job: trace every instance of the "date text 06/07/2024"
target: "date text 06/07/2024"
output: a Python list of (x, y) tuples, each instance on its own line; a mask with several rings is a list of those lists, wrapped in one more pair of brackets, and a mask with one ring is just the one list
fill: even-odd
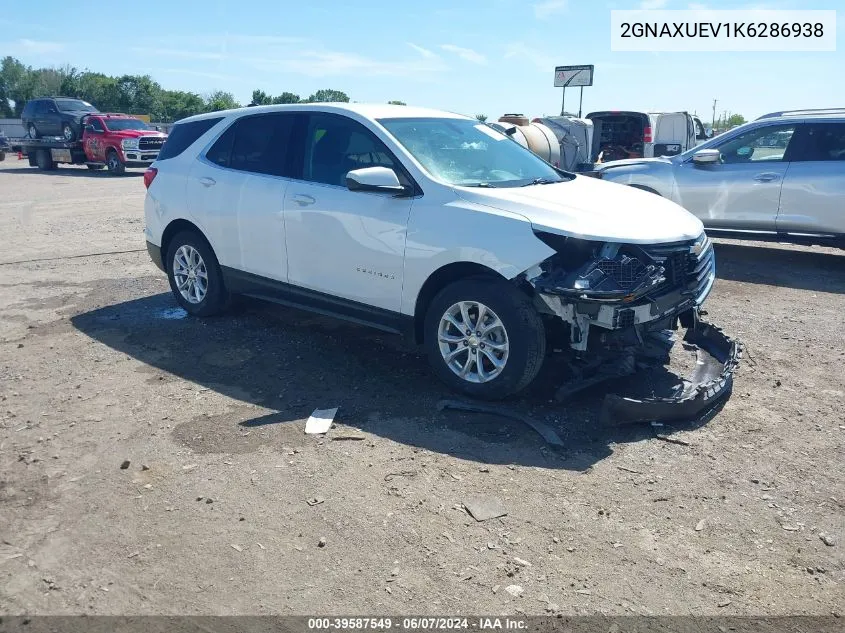
[(507, 617), (491, 617), (468, 618), (462, 617), (401, 617), (397, 618), (383, 617), (330, 617), (308, 618), (307, 625), (309, 630), (353, 631), (370, 630), (388, 630), (425, 631), (448, 630), (477, 630), (481, 631), (508, 630), (527, 630), (527, 623), (524, 619)]

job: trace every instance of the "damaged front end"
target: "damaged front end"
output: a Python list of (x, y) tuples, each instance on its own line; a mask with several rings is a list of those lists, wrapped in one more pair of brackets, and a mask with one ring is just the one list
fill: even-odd
[(609, 379), (635, 375), (639, 371), (668, 364), (670, 351), (675, 343), (672, 332), (681, 327), (686, 329), (682, 347), (696, 354), (694, 370), (686, 378), (673, 374), (675, 380), (663, 395), (655, 395), (654, 386), (647, 390), (649, 395), (642, 398), (612, 394), (606, 397), (603, 412), (604, 421), (615, 423), (692, 418), (715, 406), (731, 389), (733, 372), (739, 361), (742, 346), (726, 336), (717, 328), (700, 320), (700, 307), (712, 288), (715, 278), (715, 258), (712, 245), (704, 233), (697, 240), (653, 245), (627, 244), (590, 241), (538, 231), (537, 236), (556, 251), (555, 255), (521, 275), (521, 282), (530, 285), (536, 306), (561, 344), (572, 350), (574, 379), (562, 386), (557, 396), (561, 401), (578, 391)]

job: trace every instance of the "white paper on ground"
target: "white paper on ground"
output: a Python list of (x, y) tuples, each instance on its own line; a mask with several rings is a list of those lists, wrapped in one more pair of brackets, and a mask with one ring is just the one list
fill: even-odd
[(338, 407), (328, 409), (318, 409), (314, 411), (306, 422), (305, 429), (305, 434), (322, 434), (327, 433), (331, 426), (334, 418), (338, 410)]

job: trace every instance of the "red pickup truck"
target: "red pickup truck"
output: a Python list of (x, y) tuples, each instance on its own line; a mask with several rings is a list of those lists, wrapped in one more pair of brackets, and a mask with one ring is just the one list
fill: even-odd
[(69, 142), (61, 138), (20, 139), (11, 144), (20, 146), (22, 152), (27, 155), (31, 166), (36, 166), (43, 170), (53, 170), (61, 163), (86, 164), (90, 170), (99, 170), (105, 167), (113, 174), (124, 174), (126, 167), (147, 167), (156, 159), (167, 136), (138, 119), (128, 115), (116, 113), (93, 113), (84, 117), (82, 138), (78, 141)]

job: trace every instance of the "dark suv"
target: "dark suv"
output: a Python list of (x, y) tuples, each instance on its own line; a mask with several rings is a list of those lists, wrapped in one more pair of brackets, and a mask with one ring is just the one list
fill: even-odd
[(98, 111), (94, 106), (80, 99), (64, 97), (42, 97), (27, 102), (22, 113), (22, 124), (30, 138), (39, 138), (43, 136), (59, 136), (70, 142), (80, 138), (82, 134), (82, 121), (85, 116)]

